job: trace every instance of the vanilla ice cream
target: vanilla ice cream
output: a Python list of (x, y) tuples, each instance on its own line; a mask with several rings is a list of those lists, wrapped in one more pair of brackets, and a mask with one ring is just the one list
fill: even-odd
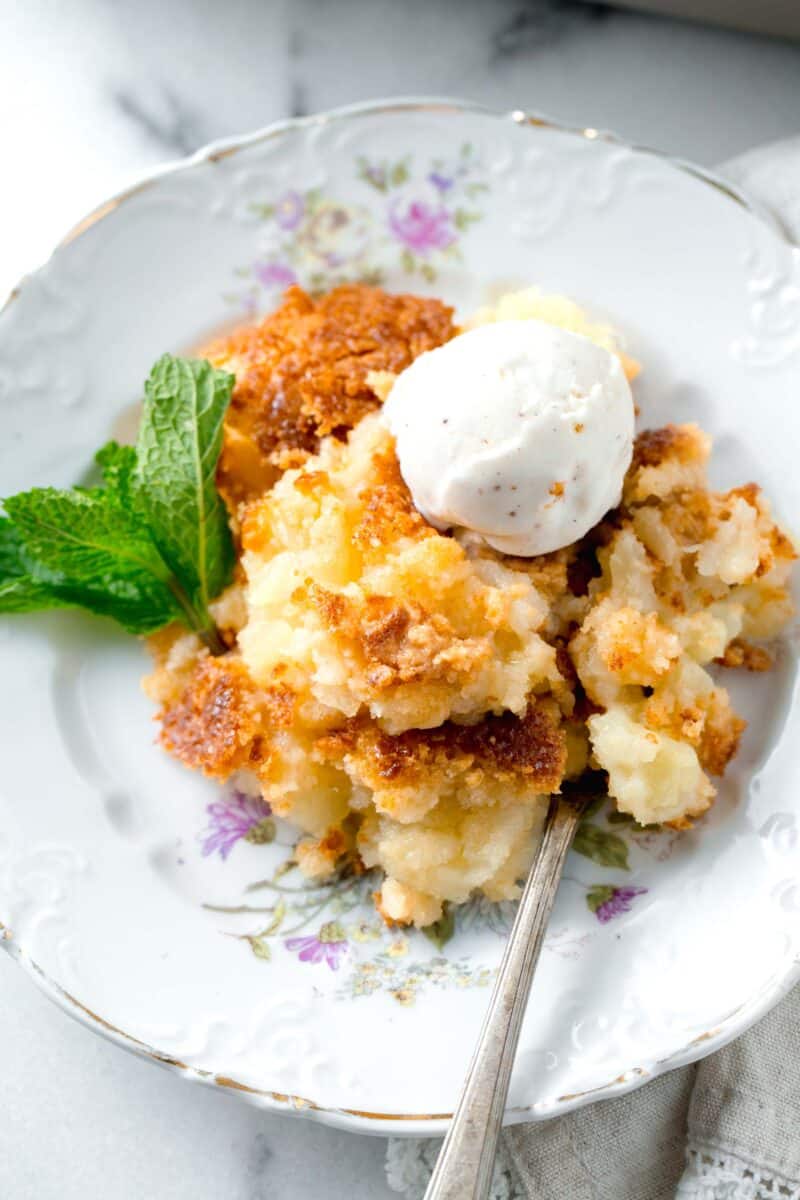
[(508, 554), (528, 557), (556, 550), (580, 538), (620, 501), (624, 475), (631, 461), (634, 429), (634, 404), (619, 357), (583, 336), (537, 320), (509, 320), (475, 328), (422, 355), (398, 376), (384, 407), (384, 418), (395, 439), (401, 472), (419, 511), (436, 529), (463, 528), (479, 533), (491, 547)]

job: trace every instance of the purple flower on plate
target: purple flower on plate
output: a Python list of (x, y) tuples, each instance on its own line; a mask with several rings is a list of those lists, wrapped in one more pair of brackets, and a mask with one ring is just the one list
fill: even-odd
[(235, 844), (242, 838), (257, 844), (272, 840), (273, 824), (270, 818), (271, 808), (262, 798), (235, 791), (208, 805), (206, 810), (209, 818), (207, 827), (202, 836), (201, 854), (206, 857), (218, 852), (222, 860), (226, 860)]
[(596, 885), (587, 892), (586, 900), (589, 908), (595, 915), (600, 922), (604, 924), (616, 917), (631, 910), (632, 901), (639, 896), (647, 893), (648, 888), (632, 887), (616, 887), (605, 885)]
[(263, 286), (269, 288), (279, 287), (284, 288), (297, 282), (296, 274), (288, 265), (277, 262), (265, 262), (254, 265), (254, 275)]
[(305, 203), (302, 195), (294, 190), (290, 190), (278, 201), (275, 207), (275, 219), (280, 228), (286, 231), (291, 231), (295, 229), (302, 219), (305, 209)]
[(451, 189), (454, 185), (454, 179), (445, 175), (438, 171), (434, 170), (427, 175), (428, 182), (440, 193), (445, 193)]
[(403, 211), (397, 204), (391, 206), (389, 213), (389, 225), (393, 235), (410, 250), (425, 257), (433, 250), (444, 249), (454, 241), (456, 236), (450, 214), (442, 207), (436, 208), (422, 201), (411, 201)]
[(287, 949), (298, 953), (299, 960), (303, 962), (316, 963), (325, 962), (331, 970), (338, 970), (342, 958), (346, 952), (348, 945), (343, 929), (338, 922), (328, 922), (321, 927), (317, 935), (308, 935), (284, 939)]

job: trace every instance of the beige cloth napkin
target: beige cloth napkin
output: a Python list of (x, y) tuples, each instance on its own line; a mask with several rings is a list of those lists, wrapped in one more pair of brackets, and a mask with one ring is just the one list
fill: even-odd
[[(699, 1063), (672, 1071), (630, 1094), (593, 1105), (550, 1121), (509, 1128), (504, 1134), (493, 1183), (492, 1200), (800, 1200), (800, 985), (769, 1014), (735, 1042)], [(718, 169), (777, 215), (785, 231), (800, 243), (800, 137), (750, 152)], [(441, 1142), (393, 1139), (387, 1150), (387, 1176), (390, 1186), (410, 1200), (421, 1200)]]
[(519, 1196), (547, 1200), (737, 1200), (800, 1200), (800, 1056), (797, 1051), (800, 1028), (800, 987), (748, 1033), (699, 1064), (672, 1071), (639, 1090), (613, 1100), (601, 1102), (542, 1125), (512, 1128), (505, 1133), (506, 1150), (518, 1174)]

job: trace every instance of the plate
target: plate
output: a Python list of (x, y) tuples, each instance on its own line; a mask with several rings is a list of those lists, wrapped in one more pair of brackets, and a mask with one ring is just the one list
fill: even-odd
[[(501, 114), (449, 101), (413, 100), (362, 106), (281, 125), (206, 149), (106, 203), (70, 233), (47, 264), (20, 284), (0, 317), (0, 381), (4, 426), (0, 463), (2, 495), (39, 482), (65, 486), (83, 477), (94, 449), (126, 424), (151, 364), (165, 349), (187, 350), (212, 332), (270, 308), (293, 279), (315, 288), (358, 277), (448, 299), (464, 314), (502, 289), (531, 282), (570, 296), (626, 333), (627, 347), (646, 367), (637, 390), (643, 425), (696, 419), (715, 436), (714, 483), (760, 481), (785, 519), (799, 511), (800, 254), (730, 188), (697, 169), (629, 146), (594, 130), (568, 130), (523, 113)], [(4, 946), (60, 1005), (95, 1030), (197, 1081), (234, 1091), (261, 1106), (377, 1133), (439, 1133), (456, 1100), (512, 914), (510, 905), (468, 904), (446, 945), (379, 925), (369, 901), (370, 879), (305, 892), (279, 868), (290, 852), (284, 830), (269, 844), (259, 805), (190, 774), (155, 747), (151, 706), (138, 687), (148, 662), (142, 646), (99, 620), (59, 613), (2, 620), (4, 768), (0, 796), (0, 915)], [(509, 1100), (509, 1121), (539, 1119), (632, 1088), (670, 1067), (701, 1057), (744, 1030), (800, 977), (800, 762), (790, 732), (799, 719), (794, 646), (789, 638), (772, 676), (733, 680), (734, 698), (751, 724), (711, 813), (688, 834), (635, 832), (600, 813), (593, 816), (595, 857), (570, 856), (522, 1034)]]

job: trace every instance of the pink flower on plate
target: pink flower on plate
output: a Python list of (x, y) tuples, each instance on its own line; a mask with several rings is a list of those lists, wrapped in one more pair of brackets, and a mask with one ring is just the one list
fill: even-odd
[(218, 852), (223, 861), (227, 859), (234, 845), (242, 838), (257, 844), (271, 840), (273, 829), (270, 806), (263, 799), (238, 791), (234, 792), (208, 805), (206, 810), (209, 818), (207, 827), (202, 835), (201, 854), (206, 857)]
[(587, 905), (601, 923), (605, 924), (614, 918), (631, 910), (632, 901), (639, 896), (646, 894), (649, 889), (638, 887), (616, 887), (605, 885), (597, 885), (587, 892)]
[(317, 935), (308, 935), (284, 939), (287, 949), (297, 952), (299, 960), (303, 962), (316, 963), (325, 962), (331, 970), (338, 970), (341, 960), (349, 947), (341, 925), (337, 922), (328, 922), (321, 927)]
[(413, 200), (403, 208), (396, 203), (391, 206), (389, 212), (389, 226), (394, 236), (411, 251), (425, 257), (432, 251), (444, 249), (453, 243), (456, 237), (450, 213), (442, 207), (436, 207), (423, 201)]
[(256, 263), (253, 269), (256, 278), (265, 288), (287, 287), (297, 282), (297, 277), (292, 268), (285, 264), (277, 262)]
[(282, 196), (275, 206), (275, 219), (280, 228), (286, 231), (291, 231), (295, 229), (303, 218), (305, 207), (303, 196), (295, 190), (290, 190)]

